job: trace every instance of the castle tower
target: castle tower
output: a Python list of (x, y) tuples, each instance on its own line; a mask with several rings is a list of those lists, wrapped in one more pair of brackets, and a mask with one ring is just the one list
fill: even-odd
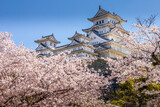
[(61, 43), (60, 42), (56, 40), (53, 34), (51, 35), (45, 36), (40, 39), (35, 41), (38, 45), (38, 47), (36, 49), (37, 52), (40, 52), (39, 56), (40, 55), (41, 56), (48, 55), (52, 54), (52, 50), (54, 50), (55, 49), (57, 44)]
[(35, 42), (39, 44), (39, 45), (36, 49), (36, 51), (38, 51), (42, 53), (39, 55), (56, 55), (62, 53), (62, 52), (65, 53), (69, 51), (72, 52), (68, 55), (70, 56), (74, 56), (82, 58), (93, 58), (94, 56), (107, 57), (113, 57), (111, 58), (119, 57), (123, 57), (130, 53), (128, 49), (126, 48), (124, 42), (123, 44), (121, 36), (116, 32), (119, 31), (123, 34), (127, 34), (129, 33), (125, 30), (124, 29), (122, 25), (124, 23), (126, 23), (126, 20), (124, 20), (119, 16), (117, 14), (108, 12), (101, 8), (101, 6), (100, 6), (98, 11), (94, 17), (90, 18), (87, 19), (93, 23), (93, 24), (90, 28), (81, 30), (83, 31), (88, 35), (84, 35), (77, 32), (75, 32), (74, 36), (67, 39), (71, 40), (71, 43), (62, 46), (56, 47), (56, 45), (60, 43), (60, 42), (56, 40), (53, 34), (48, 36), (43, 37)]
[(124, 43), (122, 43), (122, 38), (118, 35), (120, 34), (116, 33), (117, 30), (121, 32), (122, 33), (128, 33), (127, 31), (123, 29), (122, 24), (127, 22), (124, 20), (119, 16), (117, 14), (108, 12), (101, 8), (101, 6), (100, 6), (98, 11), (94, 17), (90, 18), (87, 19), (92, 22), (93, 22), (93, 26), (87, 29), (83, 29), (83, 31), (87, 33), (88, 37), (92, 39), (90, 42), (93, 46), (97, 48), (95, 51), (99, 56), (104, 57), (121, 57), (126, 56), (129, 52), (125, 47)]

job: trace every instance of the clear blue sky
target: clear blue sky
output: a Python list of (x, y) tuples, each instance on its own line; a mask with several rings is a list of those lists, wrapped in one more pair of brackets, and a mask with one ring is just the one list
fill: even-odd
[(132, 24), (136, 22), (134, 17), (140, 17), (145, 18), (151, 15), (152, 14), (158, 14), (157, 21), (156, 19), (157, 26), (160, 22), (160, 0), (0, 0), (0, 31), (5, 31), (9, 32), (13, 34), (13, 39), (17, 45), (22, 41), (24, 45), (29, 48), (35, 49), (37, 46), (37, 44), (33, 42), (43, 36), (48, 35), (54, 33), (55, 37), (61, 42), (60, 46), (71, 42), (66, 38), (73, 36), (76, 30), (81, 33), (83, 33), (81, 30), (92, 26), (92, 23), (87, 20), (87, 18), (93, 17), (96, 13), (98, 10), (100, 4), (103, 9), (104, 9), (111, 12), (114, 12), (122, 17), (123, 19), (128, 21), (123, 27), (127, 30), (133, 29)]

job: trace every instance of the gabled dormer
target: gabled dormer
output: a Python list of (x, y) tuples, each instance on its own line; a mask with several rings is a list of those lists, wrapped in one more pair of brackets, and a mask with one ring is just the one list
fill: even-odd
[(73, 37), (69, 38), (67, 38), (73, 42), (82, 43), (90, 43), (88, 42), (92, 40), (91, 39), (84, 35), (79, 33), (76, 31)]
[(46, 48), (55, 48), (57, 44), (61, 43), (60, 42), (56, 40), (53, 34), (52, 35), (44, 36), (42, 36), (42, 38), (38, 40), (34, 41), (39, 44), (38, 48), (35, 50), (38, 50)]
[(53, 34), (46, 36), (42, 36), (42, 38), (41, 39), (34, 41), (38, 44), (38, 48), (37, 46), (36, 51), (40, 52), (41, 53), (37, 56), (42, 56), (46, 55), (44, 56), (48, 55), (47, 56), (52, 54), (52, 52), (56, 47), (56, 45), (60, 43), (60, 42), (56, 40)]

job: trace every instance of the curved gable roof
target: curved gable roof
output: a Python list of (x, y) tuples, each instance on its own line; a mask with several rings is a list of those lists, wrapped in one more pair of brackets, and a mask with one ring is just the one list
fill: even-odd
[(103, 15), (107, 14), (110, 13), (105, 10), (100, 7), (102, 6), (99, 6), (99, 9), (95, 16), (93, 18), (99, 17)]

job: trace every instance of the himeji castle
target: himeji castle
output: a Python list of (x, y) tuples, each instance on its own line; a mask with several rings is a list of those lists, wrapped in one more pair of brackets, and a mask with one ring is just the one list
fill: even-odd
[(89, 21), (93, 22), (93, 24), (90, 28), (84, 29), (81, 30), (87, 34), (85, 35), (81, 34), (77, 32), (75, 32), (75, 33), (72, 37), (68, 38), (71, 42), (72, 43), (61, 46), (56, 47), (58, 46), (56, 45), (60, 43), (60, 41), (56, 40), (55, 36), (53, 34), (51, 35), (45, 36), (40, 39), (35, 41), (37, 44), (38, 42), (38, 48), (37, 46), (36, 51), (40, 52), (39, 56), (42, 56), (47, 55), (45, 56), (55, 55), (59, 54), (63, 52), (67, 52), (70, 51), (69, 56), (73, 56), (85, 58), (92, 58), (96, 56), (103, 57), (109, 57), (113, 58), (118, 57), (123, 57), (130, 53), (128, 49), (124, 47), (126, 46), (125, 45), (122, 41), (122, 39), (117, 32), (118, 31), (120, 31), (123, 35), (124, 33), (128, 34), (128, 33), (122, 26), (123, 23), (126, 23), (126, 20), (123, 20), (121, 17), (114, 13), (111, 13), (101, 8), (101, 6), (99, 6), (99, 9), (95, 16), (91, 18), (88, 18)]

